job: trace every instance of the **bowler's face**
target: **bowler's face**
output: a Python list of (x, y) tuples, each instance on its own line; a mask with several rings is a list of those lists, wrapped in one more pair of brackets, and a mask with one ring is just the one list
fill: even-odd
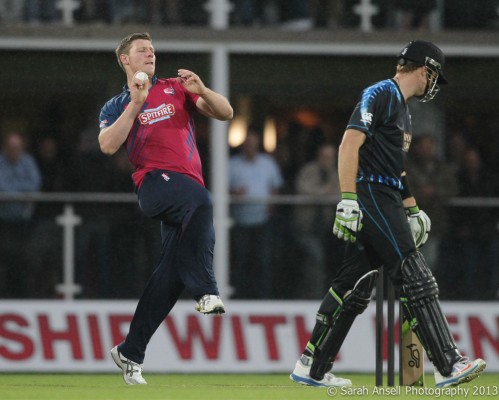
[(141, 39), (139, 39), (132, 42), (127, 58), (128, 58), (129, 65), (133, 73), (134, 73), (140, 70), (146, 73), (150, 76), (154, 75), (155, 69), (155, 62), (156, 58), (152, 44), (150, 41)]

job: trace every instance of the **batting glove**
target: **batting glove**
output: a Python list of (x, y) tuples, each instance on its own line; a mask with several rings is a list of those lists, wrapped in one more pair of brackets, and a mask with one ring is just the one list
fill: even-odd
[(357, 201), (357, 195), (354, 193), (344, 192), (342, 195), (342, 199), (337, 206), (336, 216), (333, 227), (333, 234), (339, 238), (345, 241), (355, 242), (357, 238), (357, 232), (361, 230), (362, 226), (361, 219), (362, 221), (362, 214)]
[(431, 229), (431, 222), (427, 214), (423, 211), (418, 208), (417, 206), (405, 208), (412, 235), (417, 248), (421, 247), (427, 240), (429, 233)]

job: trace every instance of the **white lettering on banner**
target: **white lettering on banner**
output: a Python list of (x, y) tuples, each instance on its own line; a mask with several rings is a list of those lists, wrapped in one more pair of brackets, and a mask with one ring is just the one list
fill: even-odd
[[(222, 316), (207, 317), (194, 312), (192, 302), (181, 301), (153, 336), (147, 351), (145, 363), (150, 372), (260, 372), (264, 371), (289, 372), (306, 343), (315, 322), (316, 302), (226, 302), (228, 313)], [(126, 336), (135, 305), (132, 301), (78, 301), (69, 303), (62, 301), (0, 301), (0, 371), (114, 371), (115, 367), (109, 357), (109, 349)], [(489, 371), (499, 371), (499, 310), (490, 303), (442, 303), (451, 329), (460, 350), (472, 357), (486, 358)], [(335, 364), (336, 371), (374, 372), (375, 335), (375, 307), (370, 307), (355, 322)]]

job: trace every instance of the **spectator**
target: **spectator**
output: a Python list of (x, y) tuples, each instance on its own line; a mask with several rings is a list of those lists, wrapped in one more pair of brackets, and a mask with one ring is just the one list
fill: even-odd
[[(492, 209), (477, 207), (468, 205), (466, 206), (453, 208), (453, 214), (457, 216), (452, 219), (450, 248), (444, 260), (446, 269), (440, 274), (447, 277), (451, 270), (452, 274), (462, 277), (462, 284), (460, 288), (450, 282), (445, 284), (445, 279), (440, 280), (446, 285), (442, 289), (444, 295), (454, 299), (461, 298), (463, 286), (469, 299), (493, 299), (498, 289), (493, 279), (497, 263), (498, 236), (496, 227), (499, 219), (497, 212)], [(462, 198), (471, 197), (490, 197), (498, 194), (497, 186), (497, 176), (494, 172), (483, 165), (480, 153), (474, 148), (468, 148), (463, 155), (463, 162), (457, 174), (457, 180), (459, 184), (458, 197)]]
[[(20, 132), (12, 131), (5, 136), (2, 151), (0, 155), (0, 191), (13, 193), (18, 192), (35, 192), (39, 190), (41, 182), (40, 173), (36, 162), (32, 156), (26, 152), (26, 142), (24, 137)], [(29, 221), (33, 213), (33, 205), (29, 203), (3, 203), (0, 207), (0, 219), (3, 221)]]
[(265, 1), (261, 0), (234, 0), (234, 10), (232, 18), (232, 24), (236, 26), (246, 26), (277, 25), (280, 23), (283, 29), (296, 30), (307, 30), (313, 27), (312, 9), (310, 1), (294, 0), (270, 0)]
[(208, 22), (209, 18), (208, 14), (205, 8), (201, 6), (198, 0), (182, 0), (180, 3), (180, 13), (183, 24), (190, 26), (206, 26)]
[[(112, 205), (112, 213), (109, 213), (110, 225), (110, 234), (113, 249), (107, 255), (113, 281), (120, 282), (120, 286), (112, 289), (120, 292), (113, 292), (113, 298), (138, 298), (149, 277), (149, 268), (156, 260), (147, 258), (151, 254), (159, 254), (160, 246), (157, 242), (156, 228), (153, 232), (144, 222), (140, 211), (135, 202), (133, 204), (125, 203), (117, 203)], [(110, 160), (112, 164), (108, 167), (113, 177), (107, 190), (110, 192), (129, 193), (133, 191), (133, 183), (131, 176), (133, 169), (128, 159), (125, 149), (121, 149)], [(141, 254), (149, 250), (148, 246), (153, 247), (157, 245), (154, 250), (145, 255)]]
[(56, 0), (25, 0), (26, 8), (26, 21), (33, 25), (38, 25), (42, 23), (51, 23), (56, 21), (57, 17)]
[(280, 1), (280, 11), (282, 23), (281, 27), (285, 29), (299, 31), (308, 30), (313, 27), (313, 23), (310, 4), (310, 1), (296, 0), (287, 0), (285, 1)]
[(457, 184), (455, 175), (452, 168), (438, 157), (435, 138), (427, 133), (414, 139), (414, 149), (409, 157), (407, 170), (410, 171), (410, 185), (420, 208), (424, 210), (431, 219), (431, 233), (428, 240), (421, 250), (430, 266), (436, 269), (439, 265), (438, 261), (439, 249), (441, 243), (445, 238), (445, 234), (448, 230), (449, 225), (448, 206), (449, 199), (456, 195), (457, 191)]
[[(304, 267), (303, 273), (299, 280), (303, 283), (297, 296), (303, 295), (305, 292), (309, 298), (320, 298), (328, 288), (332, 273), (336, 264), (334, 260), (341, 260), (344, 242), (335, 239), (332, 233), (331, 223), (332, 217), (335, 213), (335, 208), (333, 204), (327, 206), (319, 205), (298, 206), (295, 210), (295, 223), (297, 228), (296, 235), (304, 259), (301, 263)], [(331, 200), (341, 194), (337, 168), (337, 150), (332, 144), (324, 144), (319, 149), (316, 159), (304, 165), (298, 174), (296, 182), (296, 194), (312, 195)]]
[[(51, 298), (56, 297), (55, 286), (62, 281), (62, 254), (61, 250), (62, 238), (62, 228), (56, 222), (56, 217), (63, 212), (61, 203), (41, 202), (36, 207), (28, 248), (27, 255), (29, 265), (28, 284), (28, 292), (30, 297), (45, 298)], [(57, 140), (52, 136), (45, 136), (38, 143), (35, 155), (40, 170), (42, 183), (41, 192), (63, 192), (67, 190), (66, 174), (67, 168), (61, 156)]]
[(487, 29), (494, 26), (497, 21), (497, 0), (483, 0), (479, 1), (463, 0), (453, 0), (451, 1), (445, 1), (443, 14), (444, 18), (444, 25), (446, 29), (462, 30), (465, 29)]
[(483, 165), (481, 154), (476, 148), (469, 147), (464, 151), (461, 166), (457, 173), (457, 180), (459, 184), (458, 189), (458, 196), (471, 197), (492, 197), (498, 194), (498, 177), (494, 171)]
[(246, 26), (257, 26), (261, 25), (264, 21), (264, 0), (234, 0), (233, 24), (237, 26), (241, 25)]
[(181, 1), (177, 0), (148, 0), (146, 1), (140, 1), (136, 2), (136, 6), (143, 8), (146, 22), (156, 25), (179, 25), (181, 22), (180, 9), (181, 5)]
[[(287, 122), (287, 127), (283, 129), (283, 135), (284, 139), (281, 144), (285, 146), (285, 152), (288, 154), (281, 154), (279, 158), (282, 164), (285, 175), (285, 186), (291, 192), (294, 187), (299, 169), (306, 163), (314, 159), (318, 149), (326, 140), (325, 134), (322, 128), (315, 120), (308, 124), (301, 120), (295, 119)], [(307, 116), (303, 118), (316, 118), (316, 116), (306, 110), (302, 113)], [(283, 159), (283, 156), (287, 157), (287, 160)]]
[(23, 19), (24, 4), (24, 0), (0, 0), (0, 23), (17, 23), (22, 21)]
[(107, 0), (104, 1), (100, 0), (81, 0), (81, 7), (75, 11), (75, 20), (80, 23), (110, 22), (110, 18), (109, 1)]
[(449, 135), (447, 147), (447, 159), (454, 172), (457, 173), (460, 168), (461, 168), (463, 160), (463, 156), (469, 146), (469, 144), (467, 140), (463, 134), (459, 132), (452, 133), (454, 134)]
[(61, 154), (58, 140), (54, 136), (48, 135), (43, 137), (38, 141), (35, 153), (35, 157), (41, 173), (42, 182), (42, 186), (41, 190), (45, 192), (64, 192), (67, 188), (67, 166)]
[(311, 3), (313, 12), (314, 20), (315, 20), (314, 25), (318, 28), (327, 28), (336, 29), (342, 26), (343, 22), (343, 17), (345, 5), (345, 0), (312, 0)]
[(430, 19), (431, 13), (436, 9), (436, 0), (420, 0), (416, 1), (410, 0), (402, 0), (397, 3), (401, 16), (400, 27), (403, 29), (423, 29), (430, 30)]
[(135, 14), (134, 0), (107, 0), (110, 16), (111, 22), (114, 24), (118, 24), (134, 22)]
[[(25, 247), (25, 240), (29, 236), (30, 226), (34, 208), (33, 204), (25, 202), (0, 202), (0, 274), (0, 292), (3, 297), (23, 297), (27, 294), (25, 280), (27, 273), (27, 267)], [(0, 157), (0, 192), (16, 193), (23, 192), (36, 192), (40, 189), (41, 181), (39, 169), (33, 157), (26, 152), (26, 142), (24, 136), (15, 130), (5, 136)]]
[[(232, 210), (234, 225), (231, 231), (231, 248), (232, 282), (236, 290), (235, 298), (267, 298), (271, 297), (272, 279), (272, 271), (270, 263), (270, 253), (269, 220), (271, 213), (271, 208), (268, 204), (256, 203), (233, 205)], [(232, 194), (244, 197), (265, 197), (277, 194), (283, 182), (278, 165), (272, 157), (262, 152), (260, 148), (261, 144), (260, 132), (254, 128), (249, 128), (246, 139), (242, 146), (242, 152), (231, 157), (229, 166), (230, 178), (230, 190)]]
[[(111, 267), (108, 262), (107, 258), (110, 252), (110, 246), (112, 242), (110, 234), (110, 217), (113, 212), (113, 204), (106, 204), (82, 203), (75, 207), (76, 213), (82, 218), (82, 222), (76, 229), (76, 282), (81, 285), (83, 290), (82, 294), (83, 298), (100, 298), (112, 296), (113, 285), (109, 285), (111, 274)], [(99, 144), (95, 139), (96, 131), (88, 127), (81, 132), (77, 156), (74, 163), (71, 167), (72, 172), (71, 191), (82, 192), (108, 192), (114, 183), (113, 161), (100, 152)], [(103, 210), (107, 210), (104, 214), (109, 218), (103, 218)]]

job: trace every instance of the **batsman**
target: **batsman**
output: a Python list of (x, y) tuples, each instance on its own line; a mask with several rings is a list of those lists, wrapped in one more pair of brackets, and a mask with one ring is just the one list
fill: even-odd
[(407, 102), (413, 97), (423, 103), (433, 99), (440, 89), (439, 85), (448, 83), (444, 75), (445, 57), (441, 50), (431, 42), (416, 40), (407, 44), (397, 56), (395, 77), (375, 83), (363, 90), (348, 123), (339, 150), (338, 170), (342, 196), (338, 204), (333, 229), (334, 235), (348, 242), (341, 268), (334, 279), (317, 312), (315, 325), (310, 338), (290, 377), (294, 381), (309, 386), (351, 386), (351, 380), (336, 377), (332, 372), (333, 364), (343, 342), (356, 317), (367, 308), (376, 281), (377, 269), (383, 268), (400, 294), (404, 316), (419, 339), (435, 369), (435, 382), (437, 387), (453, 386), (476, 379), (487, 367), (483, 359), (471, 360), (461, 354), (455, 343), (440, 305), (438, 285), (422, 254), (417, 249), (426, 242), (431, 226), (430, 219), (423, 210), (419, 209), (416, 200), (411, 193), (405, 168), (405, 161), (412, 137), (411, 118)]

